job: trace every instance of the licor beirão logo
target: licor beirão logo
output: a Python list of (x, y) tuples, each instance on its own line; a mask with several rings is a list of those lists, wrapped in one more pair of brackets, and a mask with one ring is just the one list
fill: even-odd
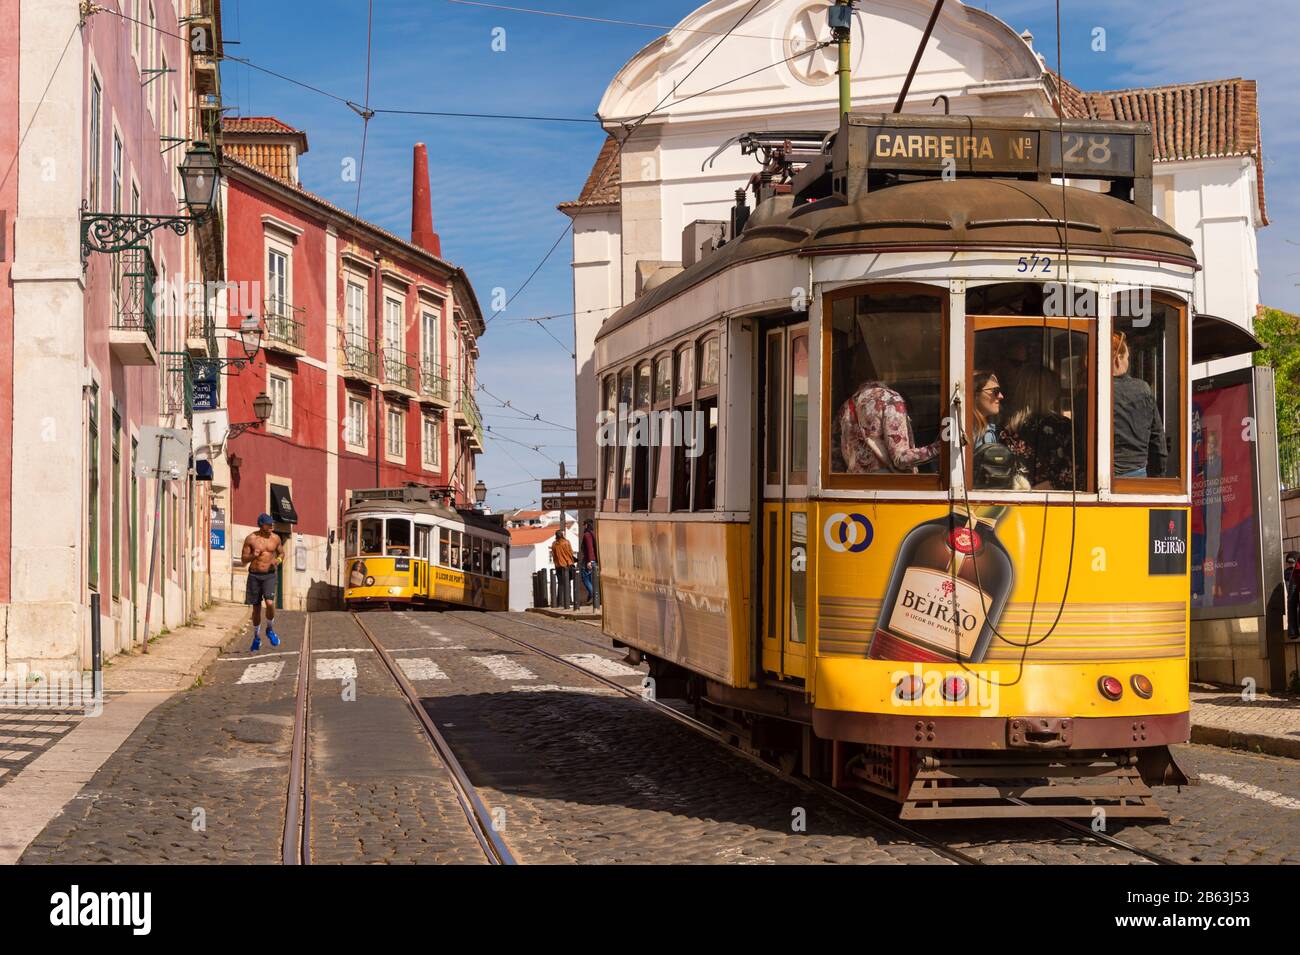
[(151, 930), (151, 891), (98, 892), (82, 892), (75, 883), (68, 892), (56, 892), (51, 897), (50, 925), (61, 927), (94, 926), (129, 926), (136, 936), (148, 935)]
[(823, 536), (828, 547), (833, 551), (840, 553), (860, 553), (870, 546), (874, 535), (873, 527), (868, 519), (862, 514), (837, 512), (830, 515), (825, 522)]

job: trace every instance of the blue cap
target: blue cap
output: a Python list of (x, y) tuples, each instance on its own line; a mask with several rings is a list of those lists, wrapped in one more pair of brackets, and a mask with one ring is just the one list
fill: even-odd
[(270, 515), (266, 513), (261, 513), (258, 517), (257, 522), (258, 526), (269, 525), (273, 525), (274, 522)]

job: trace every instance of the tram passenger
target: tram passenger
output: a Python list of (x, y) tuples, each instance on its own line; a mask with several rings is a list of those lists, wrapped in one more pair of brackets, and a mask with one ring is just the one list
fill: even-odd
[(975, 435), (974, 446), (977, 451), (985, 445), (998, 443), (997, 429), (994, 420), (1000, 414), (1004, 393), (1000, 386), (998, 377), (993, 372), (977, 372), (974, 377), (974, 407)]
[(1149, 384), (1130, 375), (1130, 351), (1125, 332), (1112, 333), (1113, 415), (1113, 433), (1114, 473), (1117, 478), (1163, 477), (1167, 456), (1164, 427), (1154, 394)]
[(916, 473), (918, 466), (937, 458), (940, 451), (940, 438), (925, 447), (915, 447), (911, 421), (903, 396), (879, 380), (869, 380), (860, 386), (843, 404), (836, 415), (834, 436), (847, 473)]
[(1072, 441), (1076, 426), (1059, 411), (1062, 393), (1058, 374), (1045, 367), (1026, 364), (1009, 384), (997, 430), (998, 441), (1008, 447), (1015, 456), (1018, 468), (1031, 488), (1038, 490), (1070, 490), (1073, 486)]

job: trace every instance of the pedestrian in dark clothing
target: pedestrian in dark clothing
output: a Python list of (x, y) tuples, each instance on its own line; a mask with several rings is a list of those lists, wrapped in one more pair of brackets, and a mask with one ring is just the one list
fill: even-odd
[(1287, 615), (1287, 633), (1288, 639), (1300, 639), (1300, 562), (1300, 555), (1293, 551), (1286, 554), (1285, 563), (1284, 578)]
[(594, 606), (596, 601), (596, 592), (594, 578), (598, 565), (598, 555), (593, 523), (590, 519), (584, 522), (584, 528), (580, 544), (579, 561), (579, 569), (582, 582), (587, 594), (587, 602)]
[(575, 559), (571, 545), (562, 531), (557, 530), (551, 550), (552, 559), (556, 572), (560, 595), (559, 606), (568, 609), (572, 597), (572, 584)]
[(1124, 332), (1114, 332), (1112, 336), (1114, 475), (1123, 478), (1163, 477), (1167, 458), (1164, 427), (1154, 394), (1149, 384), (1130, 375), (1130, 350)]

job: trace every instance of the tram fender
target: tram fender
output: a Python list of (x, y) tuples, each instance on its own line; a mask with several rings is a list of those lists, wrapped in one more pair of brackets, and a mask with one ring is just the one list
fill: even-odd
[(1166, 746), (1141, 748), (1137, 752), (1137, 767), (1143, 782), (1148, 786), (1169, 785), (1179, 786), (1200, 784), (1200, 779), (1196, 774), (1187, 772), (1177, 761), (1171, 750)]

